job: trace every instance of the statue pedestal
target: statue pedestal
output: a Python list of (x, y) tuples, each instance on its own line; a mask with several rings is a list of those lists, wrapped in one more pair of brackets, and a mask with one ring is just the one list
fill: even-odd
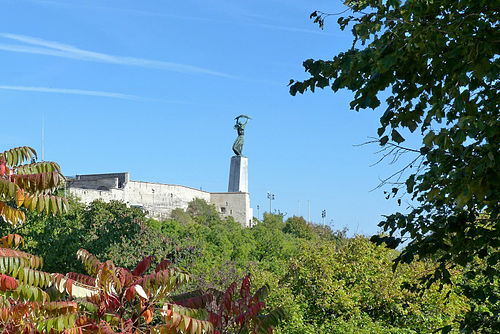
[(243, 192), (248, 193), (248, 158), (241, 156), (233, 156), (231, 159), (229, 181), (228, 192)]

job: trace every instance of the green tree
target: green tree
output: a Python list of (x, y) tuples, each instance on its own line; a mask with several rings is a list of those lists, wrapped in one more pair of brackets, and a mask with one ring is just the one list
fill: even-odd
[[(140, 209), (133, 207), (128, 208), (124, 203), (116, 201), (108, 203), (101, 201), (95, 201), (86, 206), (76, 200), (72, 200), (69, 212), (56, 216), (35, 212), (26, 212), (26, 219), (27, 223), (17, 227), (16, 232), (22, 235), (25, 241), (24, 249), (33, 254), (39, 254), (45, 261), (44, 269), (51, 272), (82, 271), (82, 265), (76, 260), (76, 252), (82, 247), (89, 250), (101, 259), (111, 259), (116, 265), (128, 267), (133, 266), (144, 257), (153, 254), (163, 258), (174, 252), (176, 244), (169, 239), (165, 238)], [(9, 225), (4, 226), (0, 225), (0, 233), (7, 233), (11, 230)]]
[[(445, 286), (440, 291), (436, 283), (422, 295), (402, 287), (414, 283), (434, 266), (431, 262), (416, 261), (410, 265), (402, 264), (393, 272), (391, 262), (398, 253), (381, 246), (376, 246), (364, 237), (358, 236), (340, 243), (324, 242), (312, 242), (304, 243), (297, 255), (289, 263), (289, 268), (281, 284), (288, 284), (299, 302), (304, 304), (304, 323), (314, 326), (323, 333), (356, 333), (360, 332), (373, 333), (432, 333), (437, 329), (449, 324), (466, 309), (466, 300), (455, 293), (450, 285)], [(444, 304), (446, 293), (450, 293), (450, 302)]]
[(196, 218), (199, 222), (203, 223), (208, 224), (215, 221), (220, 220), (219, 214), (217, 212), (215, 205), (207, 203), (205, 200), (197, 198), (188, 203), (188, 207), (186, 211)]
[[(291, 82), (290, 93), (294, 95), (310, 89), (330, 87), (335, 92), (345, 87), (355, 93), (349, 107), (355, 110), (380, 107), (380, 98), (385, 97), (385, 110), (380, 118), (381, 126), (378, 130), (378, 141), (388, 153), (409, 152), (415, 154), (413, 161), (397, 172), (395, 180), (388, 178), (386, 183), (393, 184), (392, 193), (397, 194), (402, 188), (417, 203), (406, 211), (389, 215), (379, 224), (389, 236), (373, 238), (394, 247), (409, 241), (396, 261), (410, 262), (416, 257), (436, 257), (440, 263), (429, 280), (450, 281), (450, 268), (456, 265), (467, 266), (476, 256), (487, 260), (481, 273), (488, 281), (497, 280), (500, 275), (497, 264), (500, 257), (500, 121), (499, 113), (500, 61), (500, 7), (498, 1), (464, 1), (448, 0), (434, 1), (412, 0), (347, 0), (349, 15), (337, 19), (341, 29), (352, 28), (353, 42), (352, 48), (335, 56), (332, 60), (306, 60), (304, 66), (310, 77), (303, 81)], [(419, 130), (423, 142), (419, 148), (407, 148), (401, 145), (409, 133)], [(310, 15), (322, 27), (329, 14), (317, 11)], [(500, 330), (500, 321), (497, 316), (488, 320), (492, 332)], [(400, 177), (407, 178), (404, 183), (397, 182)], [(498, 300), (499, 296), (493, 293), (492, 300)]]
[(313, 233), (311, 228), (308, 224), (303, 217), (294, 216), (287, 219), (285, 223), (285, 226), (283, 230), (284, 233), (288, 233), (294, 235), (295, 237), (307, 239), (313, 239)]

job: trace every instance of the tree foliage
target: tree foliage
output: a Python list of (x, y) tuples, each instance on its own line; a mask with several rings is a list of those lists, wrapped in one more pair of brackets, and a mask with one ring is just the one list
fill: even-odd
[[(11, 149), (0, 153), (0, 217), (5, 221), (13, 225), (25, 222), (25, 214), (21, 207), (34, 211), (56, 214), (66, 212), (68, 208), (68, 203), (65, 199), (52, 194), (63, 182), (64, 178), (60, 171), (59, 165), (54, 162), (33, 162), (37, 156), (35, 150), (29, 147), (24, 146)], [(25, 163), (31, 160), (31, 163)]]
[[(289, 284), (299, 302), (307, 301), (304, 318), (306, 323), (313, 324), (324, 333), (339, 333), (342, 328), (347, 332), (369, 332), (382, 333), (404, 331), (408, 333), (433, 333), (438, 329), (452, 324), (455, 319), (467, 309), (466, 299), (458, 296), (451, 286), (446, 286), (441, 292), (436, 285), (422, 295), (404, 287), (416, 282), (432, 268), (432, 262), (417, 261), (410, 265), (402, 265), (393, 273), (391, 263), (397, 253), (382, 246), (376, 246), (364, 237), (357, 236), (334, 246), (325, 242), (317, 246), (307, 243), (291, 261), (283, 282)], [(446, 293), (450, 294), (450, 303), (444, 303)]]
[[(291, 82), (290, 93), (294, 95), (310, 89), (330, 87), (334, 92), (344, 88), (355, 92), (350, 108), (355, 110), (381, 107), (381, 99), (385, 96), (385, 110), (380, 118), (379, 142), (383, 147), (392, 146), (415, 154), (413, 161), (396, 174), (392, 191), (395, 195), (402, 187), (418, 205), (409, 207), (408, 211), (388, 215), (380, 225), (389, 235), (373, 239), (395, 247), (409, 240), (396, 262), (410, 262), (416, 257), (436, 257), (441, 264), (428, 279), (450, 282), (450, 268), (456, 265), (465, 266), (473, 262), (476, 256), (486, 261), (481, 274), (489, 281), (497, 280), (500, 275), (497, 264), (500, 257), (500, 121), (499, 115), (500, 33), (500, 8), (497, 1), (486, 1), (359, 0), (347, 2), (349, 15), (337, 19), (341, 29), (351, 27), (353, 38), (352, 48), (335, 56), (332, 60), (306, 60), (303, 65), (310, 77), (303, 81)], [(409, 149), (402, 146), (408, 133), (419, 130), (423, 142), (419, 148)], [(321, 27), (330, 14), (317, 11), (310, 15)], [(398, 182), (404, 171), (408, 172), (405, 182)], [(500, 328), (497, 317), (494, 331)], [(498, 295), (490, 295), (497, 300)]]
[[(68, 273), (64, 276), (90, 286), (95, 286), (96, 274), (79, 275), (88, 270), (77, 261), (75, 254), (82, 247), (100, 263), (112, 262), (116, 272), (120, 268), (127, 268), (133, 275), (139, 275), (139, 268), (150, 268), (139, 276), (146, 276), (153, 273), (158, 262), (149, 255), (153, 254), (172, 266), (188, 268), (192, 274), (188, 283), (170, 293), (170, 303), (188, 308), (202, 307), (209, 313), (231, 316), (222, 322), (228, 326), (217, 327), (219, 322), (213, 319), (214, 328), (223, 333), (243, 331), (237, 317), (251, 309), (251, 305), (262, 305), (250, 300), (259, 290), (252, 287), (265, 287), (266, 309), (261, 308), (255, 317), (243, 323), (243, 328), (251, 328), (267, 314), (285, 315), (286, 321), (276, 328), (276, 334), (302, 334), (322, 333), (412, 333), (404, 328), (411, 325), (417, 332), (426, 332), (428, 328), (437, 328), (452, 318), (459, 318), (463, 314), (463, 308), (444, 308), (444, 293), (431, 292), (432, 299), (423, 298), (411, 292), (404, 293), (412, 298), (401, 298), (397, 293), (403, 291), (399, 286), (401, 282), (418, 283), (420, 270), (433, 268), (432, 264), (414, 265), (414, 273), (400, 269), (395, 276), (391, 271), (391, 261), (399, 252), (375, 248), (364, 239), (356, 243), (345, 236), (345, 232), (335, 232), (314, 224), (307, 224), (301, 217), (291, 217), (284, 222), (282, 215), (266, 215), (263, 221), (251, 228), (244, 228), (233, 220), (216, 217), (208, 221), (206, 213), (212, 212), (201, 210), (195, 213), (178, 210), (179, 217), (187, 218), (183, 220), (152, 221), (136, 208), (127, 208), (124, 203), (96, 201), (86, 206), (73, 202), (70, 211), (64, 215), (48, 216), (41, 213), (27, 213), (27, 223), (15, 230), (26, 238), (22, 240), (14, 236), (0, 239), (0, 243), (22, 246), (27, 253), (43, 255), (45, 272)], [(348, 316), (346, 312), (342, 316), (330, 317), (339, 310), (329, 306), (325, 310), (335, 310), (323, 321), (316, 316), (316, 304), (337, 298), (333, 288), (344, 288), (343, 304), (350, 305), (357, 315)], [(404, 321), (387, 324), (397, 309), (421, 310), (421, 313), (414, 313), (413, 322), (408, 314), (403, 316)], [(140, 317), (142, 329), (160, 324), (163, 306), (160, 304), (155, 307), (151, 324), (145, 324), (145, 319)], [(378, 286), (390, 285), (390, 292), (380, 299), (392, 307), (377, 306)], [(347, 277), (359, 276), (366, 283), (342, 284), (338, 275)], [(128, 310), (122, 314), (126, 323), (136, 311), (124, 300), (121, 307)], [(231, 312), (221, 311), (225, 292), (231, 295)], [(443, 317), (428, 316), (425, 322), (414, 314), (434, 314), (436, 310), (443, 309)], [(252, 284), (243, 283), (247, 273), (252, 273)], [(52, 302), (67, 295), (48, 294)], [(377, 312), (358, 311), (378, 307)], [(95, 324), (96, 315), (86, 314)], [(322, 276), (324, 286), (314, 281)], [(191, 307), (183, 303), (189, 300), (196, 307)], [(110, 323), (110, 328), (116, 330), (116, 322)], [(240, 293), (243, 285), (250, 292)], [(307, 282), (296, 284), (302, 276)], [(477, 291), (482, 283), (479, 279), (475, 287)]]
[(76, 253), (86, 269), (88, 275), (71, 272), (64, 275), (58, 273), (50, 274), (41, 270), (43, 260), (30, 254), (6, 247), (21, 245), (23, 241), (19, 235), (8, 235), (3, 239), (5, 247), (0, 249), (0, 327), (3, 333), (42, 333), (46, 332), (85, 333), (136, 333), (136, 331), (154, 333), (200, 333), (246, 333), (250, 334), (271, 333), (282, 317), (282, 312), (278, 309), (262, 315), (265, 305), (263, 301), (269, 289), (265, 285), (252, 296), (250, 292), (250, 280), (248, 276), (243, 280), (238, 299), (236, 295), (236, 283), (231, 284), (225, 292), (214, 290), (204, 292), (196, 291), (174, 296), (173, 292), (178, 291), (180, 286), (189, 282), (191, 277), (185, 270), (175, 267), (168, 258), (158, 262), (155, 256), (147, 256), (138, 263), (133, 270), (115, 266), (111, 260), (102, 262), (86, 250), (81, 249)]

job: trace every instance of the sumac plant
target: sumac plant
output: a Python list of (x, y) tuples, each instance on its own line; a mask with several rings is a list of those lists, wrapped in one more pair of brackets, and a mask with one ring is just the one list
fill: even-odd
[[(84, 265), (89, 275), (68, 272), (65, 276), (57, 273), (51, 274), (41, 271), (42, 259), (12, 248), (2, 247), (0, 251), (0, 332), (5, 333), (134, 333), (213, 333), (213, 325), (208, 321), (209, 313), (203, 309), (189, 308), (170, 301), (170, 294), (183, 284), (189, 282), (190, 277), (184, 270), (173, 267), (169, 260), (160, 261), (152, 273), (145, 274), (155, 259), (152, 255), (144, 258), (133, 271), (120, 267), (115, 267), (111, 261), (102, 262), (84, 249), (80, 249), (77, 255)], [(4, 245), (14, 247), (22, 244), (22, 238), (17, 235), (10, 235), (3, 238)]]
[(6, 222), (14, 225), (25, 222), (25, 215), (21, 207), (34, 211), (56, 214), (68, 211), (68, 204), (67, 199), (52, 195), (64, 182), (64, 176), (61, 174), (59, 165), (54, 162), (33, 162), (37, 157), (35, 150), (29, 147), (24, 146), (11, 149), (0, 153), (0, 217)]
[(266, 285), (252, 295), (250, 291), (250, 278), (246, 276), (238, 292), (235, 282), (224, 292), (213, 290), (192, 292), (173, 296), (174, 291), (190, 280), (189, 274), (182, 269), (174, 267), (168, 259), (153, 265), (157, 259), (153, 256), (145, 257), (131, 272), (128, 268), (117, 267), (110, 261), (101, 262), (86, 250), (80, 249), (77, 255), (84, 265), (88, 275), (70, 272), (65, 275), (57, 273), (52, 274), (41, 271), (42, 259), (15, 249), (24, 242), (19, 235), (10, 235), (0, 239), (3, 246), (0, 251), (0, 332), (5, 333), (135, 333), (182, 333), (197, 334), (248, 333), (257, 334), (270, 333), (283, 315), (281, 309), (263, 315), (264, 305), (263, 301), (269, 289)]
[(215, 326), (215, 334), (237, 333), (246, 334), (265, 334), (272, 333), (274, 328), (284, 317), (284, 312), (281, 308), (265, 313), (265, 305), (264, 300), (269, 291), (269, 286), (266, 285), (257, 290), (254, 294), (251, 294), (251, 284), (250, 275), (247, 275), (243, 280), (239, 289), (234, 281), (224, 292), (214, 292), (215, 302), (211, 305), (210, 320)]

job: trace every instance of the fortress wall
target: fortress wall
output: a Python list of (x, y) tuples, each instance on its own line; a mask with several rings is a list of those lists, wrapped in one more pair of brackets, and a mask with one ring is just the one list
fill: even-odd
[(161, 184), (155, 183), (136, 181), (129, 181), (124, 188), (125, 196), (125, 202), (130, 205), (137, 205), (142, 206), (155, 217), (161, 218), (165, 218), (169, 217), (172, 210), (178, 208), (187, 209), (189, 202), (197, 198), (210, 202), (210, 193), (192, 188), (178, 185)]
[(69, 187), (68, 189), (69, 193), (81, 199), (82, 202), (87, 204), (95, 200), (101, 199), (106, 202), (113, 200), (124, 201), (124, 191), (116, 189), (112, 189), (107, 191), (103, 190), (89, 189), (77, 188)]
[(119, 180), (115, 177), (110, 177), (108, 178), (103, 178), (92, 180), (84, 180), (74, 179), (68, 181), (68, 186), (75, 188), (91, 189), (98, 190), (105, 190), (114, 189), (118, 188)]
[(129, 175), (128, 171), (123, 173), (94, 174), (86, 175), (78, 175), (73, 179), (68, 180), (68, 186), (75, 188), (91, 189), (100, 190), (107, 190), (111, 189), (122, 188), (129, 180)]
[(246, 227), (252, 226), (253, 211), (250, 207), (249, 193), (243, 192), (219, 193), (212, 193), (184, 186), (137, 181), (130, 181), (127, 173), (117, 173), (113, 174), (80, 175), (68, 183), (68, 192), (80, 198), (86, 204), (98, 199), (108, 202), (112, 200), (124, 201), (128, 206), (137, 206), (143, 209), (151, 218), (168, 219), (175, 208), (187, 209), (189, 203), (197, 197), (215, 205), (218, 212), (224, 217), (233, 216), (235, 220)]
[(97, 181), (105, 179), (116, 178), (118, 179), (118, 183), (120, 188), (125, 184), (129, 182), (130, 180), (130, 176), (129, 172), (122, 172), (118, 173), (114, 173), (96, 174), (81, 175), (77, 175), (75, 179), (78, 180), (90, 182), (88, 181)]

